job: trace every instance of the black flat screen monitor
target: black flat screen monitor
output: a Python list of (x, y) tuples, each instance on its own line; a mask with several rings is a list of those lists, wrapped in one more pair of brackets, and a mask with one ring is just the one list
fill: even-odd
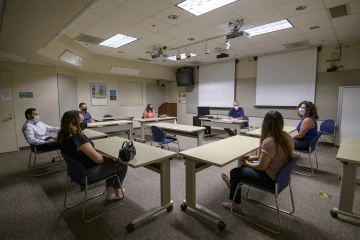
[(197, 107), (198, 115), (199, 116), (205, 116), (210, 115), (210, 108), (208, 107)]
[(194, 84), (193, 68), (183, 68), (181, 69), (180, 69), (176, 72), (177, 86), (193, 86)]

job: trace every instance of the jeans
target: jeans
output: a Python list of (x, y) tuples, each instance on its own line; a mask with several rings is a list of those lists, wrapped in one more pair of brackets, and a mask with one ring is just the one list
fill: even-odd
[(308, 151), (309, 149), (309, 147), (311, 140), (303, 139), (294, 139), (294, 149), (297, 150), (304, 150)]
[[(231, 186), (229, 199), (232, 201), (234, 197), (237, 186), (242, 180), (245, 180), (261, 186), (269, 188), (274, 188), (275, 190), (275, 182), (265, 171), (261, 171), (255, 170), (249, 167), (243, 166), (241, 167), (235, 168), (230, 171), (230, 180)], [(240, 187), (235, 198), (234, 202), (238, 204), (242, 203), (241, 202), (241, 189)]]
[(116, 177), (117, 171), (117, 164), (119, 164), (118, 167), (118, 176), (122, 184), (126, 175), (127, 171), (127, 165), (122, 164), (112, 160), (108, 160), (92, 168), (86, 169), (87, 176), (88, 178), (88, 182), (96, 182), (101, 180), (115, 175), (115, 177), (107, 179), (106, 182), (106, 186), (109, 187), (120, 188), (120, 184), (117, 179)]

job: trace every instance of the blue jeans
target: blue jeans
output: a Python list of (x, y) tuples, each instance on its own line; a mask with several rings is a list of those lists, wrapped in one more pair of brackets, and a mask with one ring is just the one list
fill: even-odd
[[(265, 171), (261, 171), (255, 170), (249, 167), (243, 166), (241, 167), (235, 168), (230, 171), (230, 180), (231, 186), (229, 199), (232, 201), (234, 197), (237, 186), (242, 180), (245, 180), (264, 187), (271, 188), (275, 189), (275, 182)], [(235, 203), (240, 204), (241, 202), (241, 187), (238, 191), (234, 201)]]

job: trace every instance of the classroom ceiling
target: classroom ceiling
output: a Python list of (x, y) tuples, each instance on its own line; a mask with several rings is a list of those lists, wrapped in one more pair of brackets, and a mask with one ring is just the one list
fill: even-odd
[[(360, 40), (360, 0), (240, 0), (204, 14), (196, 16), (176, 6), (181, 0), (102, 0), (93, 7), (74, 23), (65, 33), (62, 37), (63, 43), (65, 37), (82, 46), (84, 50), (96, 55), (172, 67), (179, 67), (185, 65), (198, 65), (220, 61), (242, 58), (292, 50), (294, 46), (303, 46), (310, 45), (314, 46), (353, 42)], [(294, 27), (288, 29), (261, 35), (250, 38), (242, 37), (230, 40), (230, 49), (226, 51), (223, 47), (225, 36), (217, 38), (208, 41), (207, 45), (211, 52), (210, 54), (205, 54), (205, 42), (194, 44), (199, 41), (230, 33), (225, 24), (231, 21), (244, 19), (244, 24), (241, 30), (276, 21), (286, 17)], [(118, 33), (138, 38), (136, 41), (115, 49), (75, 40), (79, 35), (83, 34), (104, 39), (110, 38)], [(185, 45), (189, 45), (186, 49), (198, 56), (178, 61), (166, 60), (162, 57), (152, 61), (150, 53), (155, 49), (166, 46), (168, 56), (177, 54), (178, 48)], [(328, 8), (345, 5), (348, 15), (333, 18)], [(76, 17), (75, 10), (67, 0), (67, 5), (61, 7), (67, 21), (69, 21), (70, 16)], [(22, 51), (9, 51), (5, 48), (0, 47), (0, 60), (5, 59), (4, 54), (13, 53), (17, 55)], [(45, 37), (34, 53), (39, 51), (54, 34), (53, 32)], [(220, 60), (216, 58), (220, 51), (228, 53), (229, 57)], [(41, 58), (26, 56), (27, 61), (36, 62)], [(44, 62), (51, 65), (60, 61), (55, 58), (48, 62), (43, 57)], [(77, 5), (86, 6), (89, 1), (74, 1), (82, 3)], [(178, 15), (176, 20), (169, 19), (169, 15)], [(307, 6), (304, 10), (295, 10), (300, 6)], [(76, 11), (80, 13), (80, 6), (76, 6)], [(62, 26), (66, 25), (66, 21), (62, 18)], [(185, 52), (185, 48), (180, 48), (180, 53)], [(53, 22), (50, 17), (45, 21)], [(46, 7), (42, 10), (50, 12)], [(6, 27), (6, 14), (4, 23)], [(57, 1), (52, 0), (55, 5)], [(50, 54), (46, 57), (51, 58)]]

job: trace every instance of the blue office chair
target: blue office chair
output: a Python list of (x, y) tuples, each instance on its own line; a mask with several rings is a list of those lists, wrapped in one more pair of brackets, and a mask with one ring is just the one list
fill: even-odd
[[(36, 174), (36, 170), (46, 168), (53, 167), (61, 164), (63, 161), (58, 150), (39, 150), (37, 149), (37, 145), (31, 144), (30, 145), (30, 154), (29, 158), (28, 167), (33, 173), (34, 178), (35, 177), (47, 175), (58, 172), (66, 170), (66, 169), (57, 170), (49, 172), (38, 174)], [(37, 154), (38, 155), (39, 155), (50, 152), (56, 151), (58, 156), (59, 157), (53, 157), (52, 162), (51, 164), (43, 165), (45, 166), (36, 167)], [(32, 168), (31, 166), (32, 154), (34, 154), (34, 158)], [(56, 159), (58, 159), (61, 161), (57, 162), (56, 163)]]
[(243, 124), (243, 128), (247, 129), (246, 128), (249, 130), (248, 131), (250, 130), (249, 125), (249, 118), (246, 116), (245, 115), (243, 119), (246, 120), (248, 120), (248, 122), (244, 122)]
[[(318, 169), (318, 162), (316, 153), (316, 149), (318, 141), (320, 138), (322, 134), (322, 132), (320, 131), (318, 131), (316, 136), (312, 139), (309, 145), (309, 150), (295, 150), (298, 152), (308, 154), (308, 156), (310, 164), (311, 174), (307, 174), (300, 172), (293, 172), (295, 173), (303, 175), (309, 176), (313, 175), (314, 171), (314, 170)], [(316, 166), (317, 167), (313, 168), (311, 158), (311, 154), (314, 152), (315, 158)], [(302, 165), (295, 165), (298, 166), (306, 168), (310, 168), (309, 167)]]
[[(293, 195), (291, 185), (291, 172), (298, 159), (300, 158), (300, 155), (295, 155), (289, 162), (285, 164), (279, 172), (275, 180), (275, 188), (266, 188), (262, 186), (258, 186), (257, 184), (250, 181), (241, 181), (237, 186), (236, 192), (235, 192), (232, 204), (233, 204), (239, 188), (243, 185), (249, 186), (246, 196), (249, 200), (267, 207), (277, 210), (278, 220), (279, 231), (275, 231), (260, 224), (256, 222), (251, 221), (245, 218), (241, 217), (237, 215), (235, 215), (241, 218), (241, 219), (256, 225), (273, 233), (278, 234), (282, 231), (280, 213), (281, 212), (285, 213), (289, 215), (294, 214), (295, 210)], [(249, 195), (250, 188), (254, 188), (269, 194), (274, 195), (275, 199), (276, 206), (268, 205), (255, 200), (250, 198)], [(290, 212), (279, 208), (277, 200), (279, 195), (288, 185), (289, 187), (292, 205), (292, 211)], [(236, 214), (232, 211), (233, 215)]]
[[(328, 119), (323, 122), (322, 122), (320, 126), (320, 130), (322, 133), (322, 135), (333, 135), (334, 137), (334, 147), (336, 147), (335, 139), (336, 139), (335, 122), (335, 121), (331, 119)], [(321, 146), (323, 141), (321, 136)]]
[(163, 130), (160, 128), (156, 126), (151, 126), (151, 133), (152, 137), (151, 142), (151, 147), (153, 142), (157, 142), (161, 148), (163, 145), (167, 145), (168, 149), (169, 149), (168, 143), (175, 143), (175, 141), (178, 145), (179, 152), (180, 152), (180, 148), (179, 143), (177, 139), (178, 138), (166, 136)]
[[(83, 222), (90, 222), (95, 219), (103, 215), (112, 211), (121, 206), (125, 203), (125, 196), (122, 187), (121, 183), (117, 175), (113, 175), (102, 178), (92, 182), (89, 182), (87, 176), (86, 171), (82, 164), (70, 156), (62, 152), (61, 153), (67, 165), (67, 178), (65, 192), (65, 197), (64, 204), (65, 208), (69, 209), (81, 204), (83, 204), (82, 217)], [(88, 198), (87, 196), (89, 187), (101, 181), (105, 181), (105, 180), (113, 177), (117, 177), (120, 184), (120, 188), (121, 192), (124, 197), (117, 205), (112, 208), (107, 210), (96, 216), (85, 220), (86, 203), (90, 200), (105, 194), (106, 190), (104, 192), (100, 193)], [(84, 200), (76, 203), (69, 206), (67, 204), (67, 195), (69, 180), (70, 180), (81, 186), (85, 191)]]
[(113, 116), (109, 114), (106, 114), (102, 117), (105, 118), (109, 118), (113, 117)]

